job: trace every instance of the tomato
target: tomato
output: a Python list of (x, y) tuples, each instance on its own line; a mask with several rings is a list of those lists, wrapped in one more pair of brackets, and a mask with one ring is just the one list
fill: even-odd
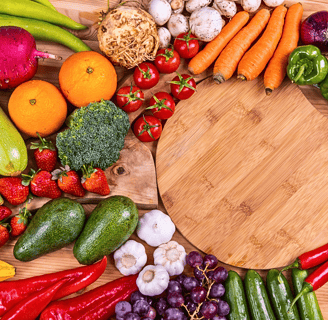
[(161, 121), (157, 118), (153, 116), (152, 116), (143, 115), (143, 116), (138, 118), (135, 123), (133, 129), (134, 133), (140, 141), (145, 142), (149, 142), (157, 140), (160, 136), (162, 132), (162, 126)]
[(166, 73), (166, 74), (174, 72), (177, 70), (180, 64), (180, 57), (177, 51), (172, 48), (166, 48), (164, 49), (160, 49), (157, 53), (154, 63), (160, 73)]
[(143, 89), (148, 89), (154, 87), (159, 81), (159, 73), (155, 66), (152, 63), (148, 62), (143, 62), (136, 67), (133, 75), (135, 84), (140, 88)]
[(177, 76), (173, 78), (170, 82), (170, 86), (172, 95), (176, 98), (180, 100), (184, 100), (189, 98), (195, 93), (196, 89), (196, 83), (192, 76), (191, 76), (187, 74), (183, 74), (181, 75), (177, 73)]
[(179, 34), (176, 38), (174, 42), (174, 49), (179, 53), (180, 57), (187, 59), (194, 57), (198, 52), (199, 50), (199, 43), (195, 35), (191, 34), (191, 31), (188, 32)]
[(171, 95), (165, 92), (157, 92), (150, 100), (149, 105), (150, 106), (145, 109), (150, 109), (154, 116), (159, 119), (166, 119), (170, 118), (173, 114), (175, 110), (175, 103)]
[(118, 107), (122, 109), (126, 112), (133, 112), (139, 109), (143, 102), (144, 98), (144, 94), (141, 90), (141, 89), (136, 86), (132, 86), (132, 83), (131, 86), (125, 86), (119, 89), (117, 93), (116, 94), (116, 102)]

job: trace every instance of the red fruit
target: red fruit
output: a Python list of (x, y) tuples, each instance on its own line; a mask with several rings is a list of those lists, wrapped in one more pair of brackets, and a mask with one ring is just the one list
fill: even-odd
[(132, 86), (132, 83), (131, 86), (125, 86), (119, 89), (116, 95), (116, 102), (117, 106), (126, 112), (133, 112), (139, 109), (143, 103), (144, 98), (144, 94), (141, 90), (141, 89), (136, 86)]
[(79, 197), (83, 197), (85, 195), (85, 191), (82, 186), (79, 175), (78, 175), (76, 171), (70, 170), (69, 166), (65, 166), (65, 168), (57, 169), (52, 172), (52, 178), (53, 180), (57, 180), (58, 186), (63, 192)]
[(191, 34), (191, 30), (189, 30), (189, 32), (182, 33), (178, 35), (176, 39), (174, 41), (174, 48), (182, 58), (188, 59), (193, 57), (198, 53), (199, 49), (199, 44), (198, 40), (195, 35)]
[(156, 118), (161, 119), (166, 119), (170, 118), (173, 114), (175, 110), (175, 103), (171, 95), (165, 92), (157, 92), (150, 100), (149, 105), (150, 106), (145, 109), (147, 110), (149, 109)]
[(34, 152), (34, 156), (36, 161), (37, 167), (43, 170), (50, 172), (55, 168), (57, 160), (57, 152), (52, 142), (53, 141), (47, 141), (47, 140), (43, 138), (37, 133), (40, 139), (40, 142), (32, 142), (31, 145), (30, 149), (36, 149)]
[(0, 206), (0, 221), (5, 219), (9, 217), (12, 213), (11, 209), (7, 208), (9, 207), (4, 206)]
[(28, 224), (29, 218), (31, 215), (31, 214), (27, 209), (25, 206), (24, 208), (20, 209), (19, 214), (11, 218), (10, 223), (11, 230), (10, 234), (13, 236), (18, 236), (22, 234), (26, 229)]
[(24, 181), (23, 183), (27, 185), (30, 184), (31, 190), (31, 192), (35, 195), (39, 197), (47, 197), (53, 199), (57, 198), (61, 196), (61, 191), (58, 186), (56, 182), (57, 181), (52, 180), (52, 176), (50, 172), (44, 170), (35, 172), (32, 168), (29, 174), (30, 175), (23, 175), (24, 177)]
[(0, 179), (0, 194), (7, 199), (8, 202), (13, 205), (18, 205), (26, 201), (27, 198), (29, 194), (29, 190), (28, 186), (23, 185), (23, 181), (22, 178), (18, 177), (6, 177)]
[(193, 77), (187, 74), (183, 74), (181, 75), (177, 72), (177, 76), (173, 78), (173, 80), (169, 82), (170, 84), (171, 92), (174, 97), (180, 100), (184, 100), (190, 98), (196, 91), (196, 83)]
[(7, 225), (9, 224), (1, 224), (0, 227), (0, 247), (1, 247), (8, 241), (9, 237), (9, 232), (7, 228)]
[(145, 142), (149, 142), (157, 140), (160, 136), (162, 132), (162, 126), (161, 121), (157, 118), (153, 116), (148, 116), (143, 115), (143, 116), (138, 118), (135, 123), (133, 129), (133, 131), (136, 136), (140, 141)]
[(82, 169), (83, 174), (82, 183), (83, 188), (87, 190), (88, 191), (102, 195), (108, 195), (110, 192), (110, 190), (105, 173), (102, 169), (83, 166)]

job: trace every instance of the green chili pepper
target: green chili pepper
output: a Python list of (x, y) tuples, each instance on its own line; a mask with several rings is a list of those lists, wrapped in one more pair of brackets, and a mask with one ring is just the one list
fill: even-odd
[(42, 4), (33, 1), (25, 0), (1, 0), (0, 13), (14, 16), (18, 16), (28, 18), (49, 22), (53, 24), (63, 26), (75, 30), (82, 30), (88, 28), (83, 25), (78, 23), (66, 16)]
[(289, 62), (287, 68), (287, 74), (290, 79), (295, 83), (299, 85), (310, 85), (317, 84), (324, 80), (328, 72), (328, 62), (326, 58), (322, 55), (320, 50), (316, 47), (312, 45), (307, 45), (298, 47), (290, 54), (289, 58)]
[(51, 1), (45, 0), (34, 0), (32, 1), (38, 2), (38, 3), (46, 6), (50, 8), (52, 8), (52, 9), (57, 11), (55, 7), (49, 2)]
[(70, 32), (59, 27), (43, 21), (31, 19), (0, 14), (0, 26), (14, 26), (22, 28), (26, 30), (31, 33), (36, 40), (51, 41), (59, 43), (66, 46), (72, 50), (76, 52), (85, 51), (91, 51), (91, 48), (85, 44), (82, 40), (70, 33)]

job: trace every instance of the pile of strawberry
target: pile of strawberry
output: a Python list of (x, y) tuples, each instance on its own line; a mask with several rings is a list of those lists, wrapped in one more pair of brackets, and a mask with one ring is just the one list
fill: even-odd
[[(8, 240), (10, 235), (14, 237), (21, 235), (25, 230), (32, 215), (27, 208), (27, 204), (34, 196), (39, 197), (46, 197), (52, 199), (59, 198), (63, 192), (78, 197), (84, 197), (86, 191), (98, 194), (104, 196), (109, 194), (110, 190), (105, 173), (102, 169), (89, 166), (83, 166), (81, 178), (76, 171), (70, 170), (69, 166), (62, 167), (59, 169), (55, 169), (57, 162), (57, 151), (52, 142), (45, 139), (39, 136), (40, 142), (31, 143), (31, 149), (35, 149), (33, 153), (38, 170), (31, 169), (28, 175), (22, 173), (21, 177), (6, 177), (0, 178), (0, 247), (4, 245)], [(11, 204), (15, 206), (26, 203), (26, 206), (21, 209), (17, 215), (11, 217), (12, 213), (11, 209), (4, 205), (3, 197)]]

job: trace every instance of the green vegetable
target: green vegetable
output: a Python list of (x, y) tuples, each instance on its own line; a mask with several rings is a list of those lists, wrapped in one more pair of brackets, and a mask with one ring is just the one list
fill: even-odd
[(15, 127), (4, 112), (0, 106), (0, 175), (9, 176), (14, 176), (18, 175), (26, 168), (28, 160), (27, 151), (26, 145), (22, 137)]
[(138, 221), (138, 210), (134, 202), (127, 197), (121, 196), (114, 196), (101, 201), (93, 211), (90, 216), (81, 234), (74, 245), (73, 252), (77, 260), (82, 264), (89, 265), (100, 259), (105, 255), (108, 255), (118, 248), (129, 238), (136, 228)]
[(100, 102), (90, 103), (88, 106), (78, 109), (68, 119), (68, 129), (58, 134), (56, 139), (56, 143), (58, 150), (58, 155), (63, 165), (67, 165), (74, 170), (79, 170), (85, 165), (91, 165), (94, 167), (99, 167), (104, 170), (110, 166), (118, 160), (120, 152), (124, 145), (124, 139), (129, 129), (130, 125), (128, 116), (124, 111), (117, 107), (110, 101), (103, 100)]
[(328, 100), (328, 74), (326, 77), (319, 85), (320, 90), (323, 97), (327, 100)]
[(244, 282), (245, 282), (245, 287), (246, 295), (249, 305), (249, 309), (253, 320), (276, 320), (274, 313), (271, 306), (265, 286), (263, 281), (260, 275), (256, 271), (252, 270), (248, 270), (246, 274)]
[(66, 16), (52, 9), (47, 6), (28, 0), (1, 0), (0, 13), (10, 15), (17, 16), (50, 22), (51, 23), (69, 28), (75, 30), (83, 30), (88, 28), (83, 25), (78, 23)]
[(52, 8), (52, 9), (57, 11), (55, 7), (47, 0), (32, 0), (38, 3), (46, 6), (50, 8)]
[(279, 270), (273, 269), (268, 272), (266, 282), (268, 294), (275, 313), (277, 317), (277, 319), (282, 320), (300, 320), (297, 308), (295, 305), (290, 309), (291, 304), (293, 300), (293, 296), (289, 285), (286, 279), (282, 273), (279, 277)]
[[(323, 318), (316, 296), (315, 292), (311, 292), (302, 296), (297, 300), (297, 304), (301, 320), (323, 320)], [(306, 279), (309, 274), (308, 270), (292, 269), (292, 281), (295, 293), (295, 296), (301, 292), (304, 280)]]
[(326, 58), (322, 55), (320, 50), (316, 47), (312, 45), (308, 45), (297, 47), (289, 56), (289, 60), (287, 68), (287, 74), (290, 79), (294, 82), (299, 85), (310, 85), (317, 84), (324, 80), (328, 72), (328, 62)]
[(229, 304), (230, 308), (230, 313), (226, 316), (230, 320), (250, 320), (245, 293), (244, 291), (243, 284), (242, 280), (237, 272), (230, 270), (228, 273), (228, 277), (224, 283), (225, 289), (225, 294), (223, 298)]
[(0, 14), (0, 26), (13, 26), (20, 27), (26, 30), (31, 33), (36, 40), (53, 41), (61, 44), (66, 46), (72, 50), (76, 52), (85, 51), (91, 51), (91, 48), (85, 44), (82, 40), (72, 34), (68, 31), (50, 23), (38, 20), (20, 17), (10, 16), (11, 15)]
[(83, 228), (85, 220), (85, 215), (83, 207), (75, 201), (67, 198), (58, 198), (48, 202), (37, 211), (24, 233), (19, 238), (14, 247), (14, 254), (15, 258), (21, 261), (31, 261), (45, 254), (61, 249), (74, 241), (79, 235)]

